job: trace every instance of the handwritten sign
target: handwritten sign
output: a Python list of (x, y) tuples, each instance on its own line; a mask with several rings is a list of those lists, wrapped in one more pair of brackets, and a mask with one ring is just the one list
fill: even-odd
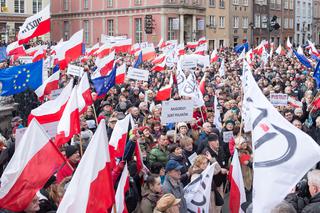
[(148, 70), (144, 70), (131, 67), (128, 69), (127, 78), (137, 80), (148, 81), (149, 73), (149, 71)]
[(225, 143), (229, 143), (230, 139), (233, 138), (233, 131), (227, 131), (223, 132), (223, 140)]
[(84, 69), (85, 68), (77, 66), (70, 64), (68, 65), (67, 74), (75, 76), (77, 76), (81, 77), (83, 75)]
[(192, 121), (193, 113), (193, 101), (191, 100), (179, 100), (175, 101), (166, 101), (162, 102), (162, 106), (161, 121), (162, 124), (170, 123), (185, 122)]
[(270, 96), (270, 101), (273, 105), (274, 106), (287, 106), (288, 102), (288, 98), (287, 94), (279, 93), (271, 93)]

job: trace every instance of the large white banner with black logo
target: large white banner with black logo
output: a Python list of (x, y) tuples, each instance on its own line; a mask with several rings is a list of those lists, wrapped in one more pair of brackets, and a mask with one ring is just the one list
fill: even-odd
[[(244, 71), (245, 83), (245, 99), (244, 104), (250, 113), (246, 115), (250, 117), (250, 124), (252, 128), (252, 132), (254, 151), (253, 205), (253, 213), (269, 213), (273, 207), (282, 201), (285, 197), (294, 187), (310, 168), (320, 161), (320, 146), (308, 135), (294, 126), (289, 122), (277, 111), (263, 94), (256, 83), (250, 70)], [(251, 69), (247, 65), (245, 69)]]

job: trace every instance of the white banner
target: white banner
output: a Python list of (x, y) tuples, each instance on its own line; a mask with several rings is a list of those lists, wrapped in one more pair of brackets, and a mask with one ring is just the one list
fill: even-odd
[(270, 101), (272, 105), (273, 103), (273, 106), (287, 106), (288, 102), (288, 96), (287, 94), (279, 93), (271, 93), (270, 96)]
[(193, 101), (193, 104), (194, 108), (198, 108), (204, 105), (203, 95), (202, 94), (197, 83), (197, 81), (195, 75), (192, 73), (190, 73), (186, 81), (185, 82), (183, 87), (180, 93), (178, 93), (182, 95), (181, 96), (191, 97)]
[(85, 68), (77, 66), (70, 64), (68, 65), (67, 74), (70, 75), (77, 76), (81, 77), (83, 75), (84, 69)]
[(215, 163), (211, 165), (208, 165), (206, 169), (202, 172), (200, 176), (187, 185), (184, 189), (184, 197), (186, 201), (187, 205), (188, 212), (200, 212), (209, 213), (210, 200), (211, 192), (211, 186), (213, 178)]
[(103, 34), (101, 34), (101, 43), (114, 43), (118, 41), (125, 40), (127, 39), (127, 36), (110, 36)]
[(149, 73), (149, 71), (148, 70), (144, 70), (131, 67), (128, 70), (128, 72), (126, 76), (126, 77), (130, 79), (137, 80), (148, 81)]
[(191, 100), (172, 100), (170, 101), (163, 101), (162, 103), (161, 122), (163, 124), (172, 123), (185, 122), (192, 121), (193, 115), (193, 101)]
[(31, 56), (21, 56), (19, 57), (18, 58), (18, 62), (19, 60), (21, 64), (27, 64), (32, 63), (33, 57)]
[(192, 55), (185, 55), (181, 56), (181, 65), (182, 69), (190, 69), (194, 68), (199, 64), (203, 65), (204, 68), (210, 65), (210, 62), (209, 55), (201, 56), (203, 55), (194, 54), (190, 54)]

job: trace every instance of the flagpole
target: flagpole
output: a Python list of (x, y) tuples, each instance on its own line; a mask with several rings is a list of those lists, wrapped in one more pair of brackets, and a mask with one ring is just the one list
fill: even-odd
[(92, 106), (95, 118), (96, 122), (97, 127), (98, 125), (97, 115), (96, 112), (94, 102), (93, 102), (91, 106)]
[(176, 143), (177, 137), (177, 124), (175, 122), (175, 126), (174, 139), (174, 143)]
[(80, 152), (81, 158), (83, 155), (83, 149), (82, 145), (83, 145), (82, 141), (81, 134), (79, 135), (80, 137)]
[(202, 109), (203, 108), (199, 107), (202, 119), (203, 123), (205, 122), (203, 114)]

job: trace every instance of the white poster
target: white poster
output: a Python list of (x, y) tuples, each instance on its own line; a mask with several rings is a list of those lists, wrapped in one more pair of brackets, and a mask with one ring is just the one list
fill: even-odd
[(131, 67), (128, 70), (127, 76), (126, 77), (130, 79), (137, 80), (148, 81), (149, 73), (149, 71), (148, 70), (144, 70)]
[(193, 115), (193, 101), (191, 100), (172, 100), (170, 101), (163, 101), (162, 104), (161, 123), (164, 124), (170, 123), (185, 122), (192, 121)]
[(84, 69), (85, 68), (77, 66), (70, 64), (68, 65), (67, 74), (70, 75), (77, 76), (81, 77), (83, 75)]
[(196, 54), (193, 54), (189, 55), (185, 55), (181, 56), (181, 65), (182, 69), (190, 69), (195, 68), (198, 64), (204, 67), (204, 68), (210, 65), (210, 62), (209, 55), (204, 55), (206, 56)]
[(270, 96), (270, 101), (273, 105), (274, 106), (287, 106), (288, 102), (288, 96), (287, 94), (279, 93), (271, 93)]

